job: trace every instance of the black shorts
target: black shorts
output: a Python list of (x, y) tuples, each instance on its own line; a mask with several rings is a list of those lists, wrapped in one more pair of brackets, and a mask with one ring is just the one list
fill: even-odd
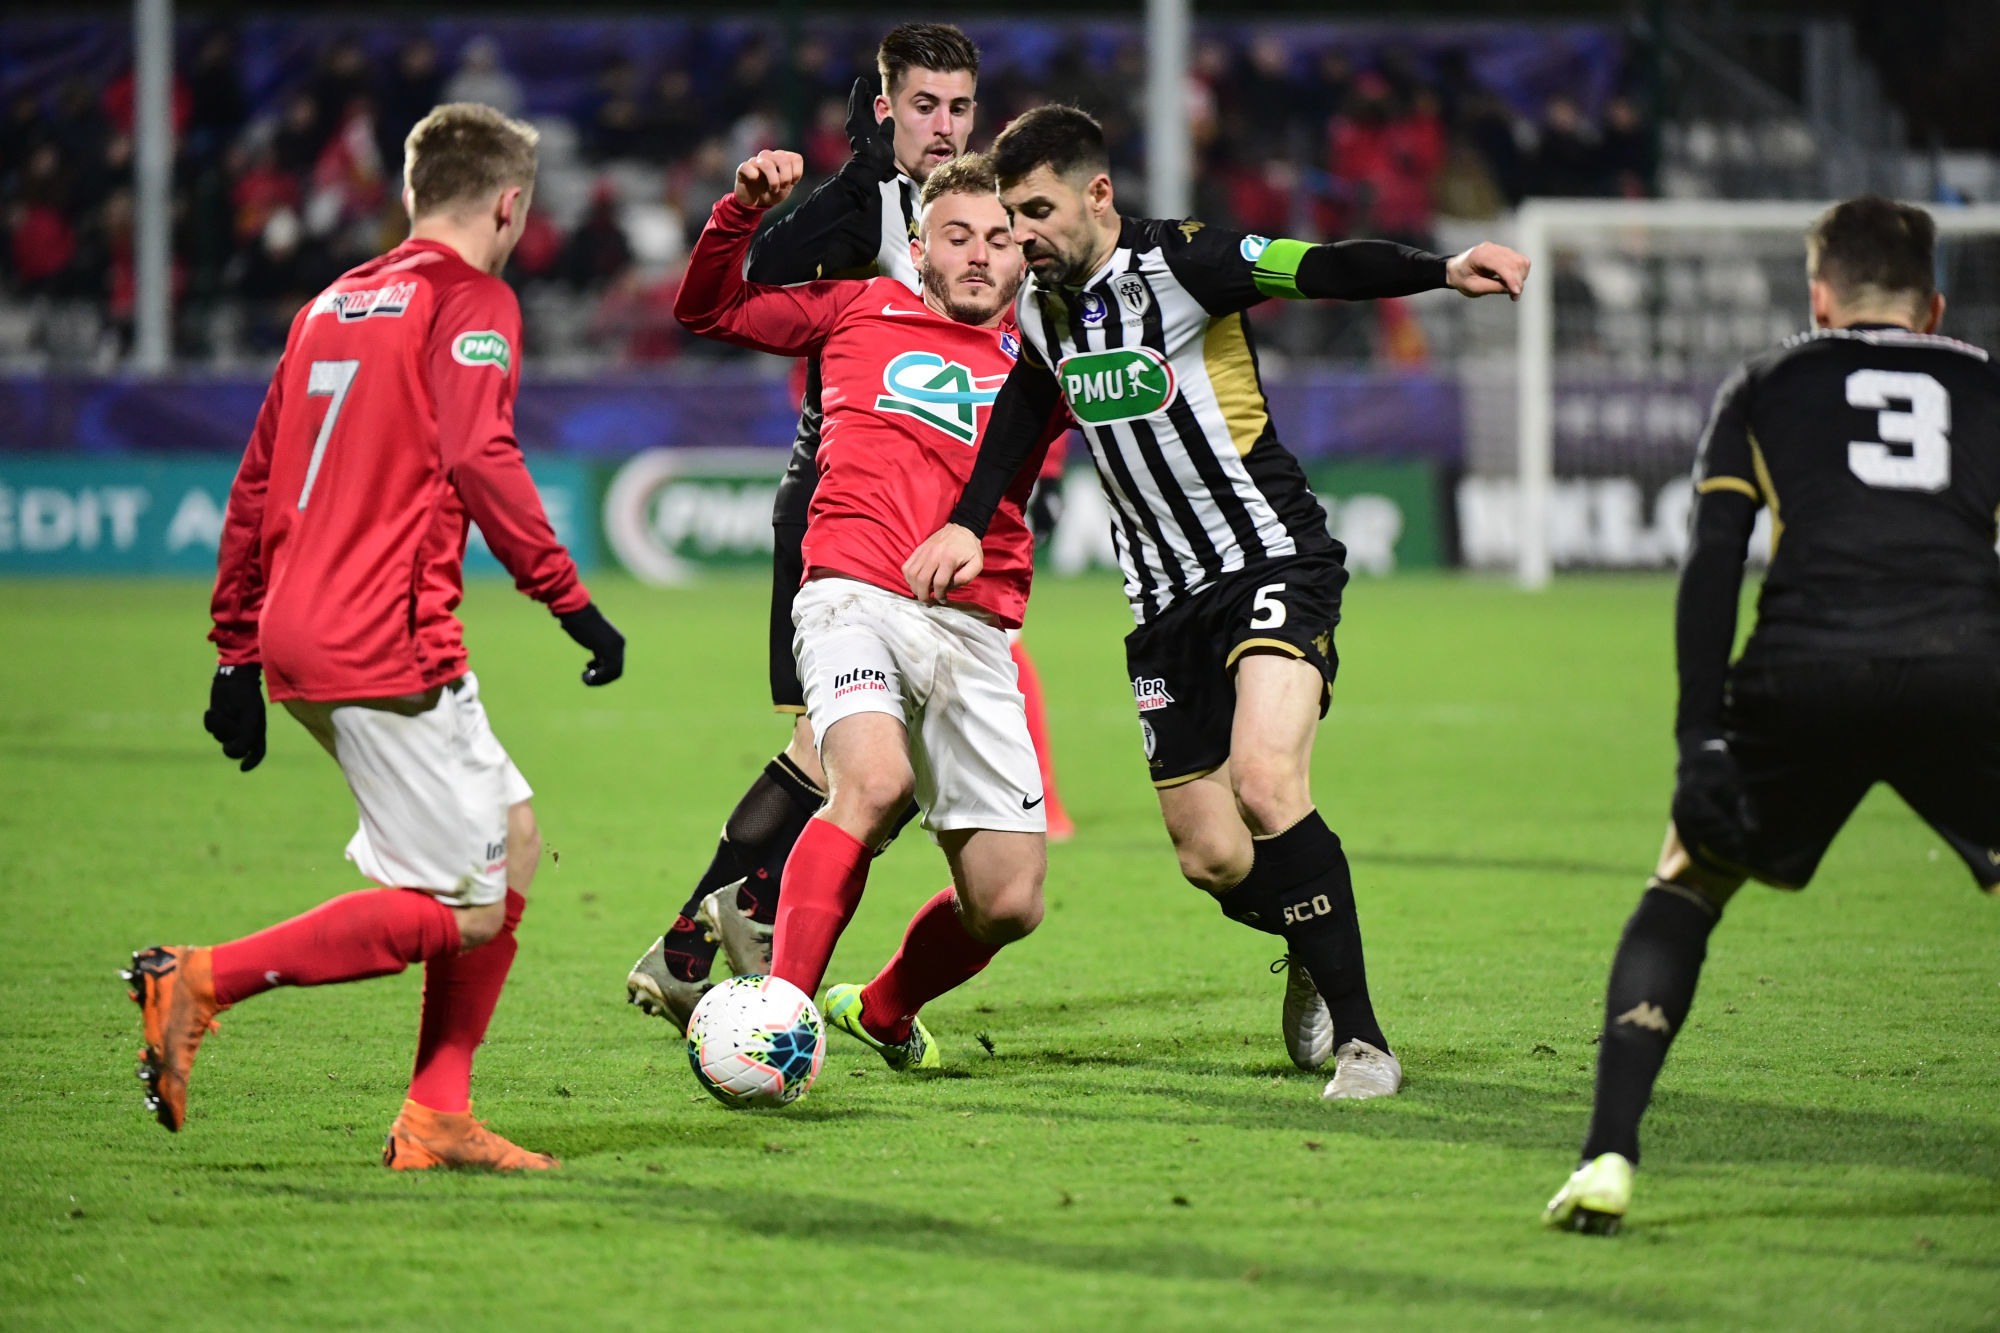
[(793, 603), (803, 579), (802, 543), (805, 530), (803, 525), (776, 523), (773, 528), (774, 536), (773, 578), (769, 630), (769, 678), (772, 703), (775, 711), (802, 715), (805, 711), (803, 689), (798, 677), (794, 652)]
[(1128, 634), (1126, 652), (1145, 753), (1155, 787), (1176, 786), (1219, 769), (1229, 758), (1235, 703), (1234, 670), (1245, 652), (1272, 650), (1311, 662), (1324, 676), (1321, 715), (1325, 714), (1339, 662), (1332, 638), (1340, 618), (1341, 596), (1349, 574), (1331, 553), (1322, 552), (1266, 562), (1228, 575)]
[(1885, 781), (1960, 855), (1984, 889), (2000, 887), (2000, 661), (1969, 656), (1897, 659), (1743, 660), (1731, 673), (1727, 716), (1730, 739), (1755, 822), (1748, 867), (1759, 880), (1784, 888), (1802, 887), (1810, 880), (1826, 849), (1871, 786)]

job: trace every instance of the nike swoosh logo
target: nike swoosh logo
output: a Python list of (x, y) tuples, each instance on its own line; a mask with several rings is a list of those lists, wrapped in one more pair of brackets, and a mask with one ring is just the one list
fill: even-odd
[(890, 304), (886, 304), (882, 309), (882, 313), (886, 315), (897, 316), (914, 316), (916, 312), (899, 309)]
[(1024, 797), (1022, 800), (1022, 808), (1024, 811), (1031, 810), (1040, 805), (1045, 798), (1044, 796), (1039, 796), (1031, 801)]

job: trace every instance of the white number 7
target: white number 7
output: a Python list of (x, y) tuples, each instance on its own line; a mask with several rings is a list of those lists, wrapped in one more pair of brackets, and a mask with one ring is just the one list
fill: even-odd
[(318, 432), (298, 501), (298, 509), (303, 511), (306, 507), (337, 419), (358, 371), (359, 360), (317, 361), (310, 364), (307, 396), (329, 396), (331, 401)]

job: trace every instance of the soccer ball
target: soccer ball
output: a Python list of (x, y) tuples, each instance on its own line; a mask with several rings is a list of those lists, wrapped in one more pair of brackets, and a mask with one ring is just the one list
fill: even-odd
[(687, 1026), (688, 1058), (697, 1079), (709, 1093), (731, 1110), (785, 1106), (803, 1097), (821, 1069), (825, 1046), (823, 1021), (810, 997), (790, 983), (770, 975), (735, 976), (709, 990), (695, 1007)]

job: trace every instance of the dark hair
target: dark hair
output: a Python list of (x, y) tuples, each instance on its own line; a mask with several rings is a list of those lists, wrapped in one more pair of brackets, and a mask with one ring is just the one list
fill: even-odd
[(1102, 127), (1097, 120), (1077, 107), (1048, 103), (1031, 109), (1010, 122), (996, 139), (990, 153), (997, 180), (1003, 186), (1019, 181), (1044, 165), (1063, 177), (1083, 167), (1092, 175), (1108, 171), (1109, 161)]
[(1911, 297), (1926, 303), (1935, 292), (1935, 222), (1926, 211), (1872, 193), (1839, 203), (1818, 217), (1807, 231), (1808, 267), (1811, 278), (1827, 283), (1843, 302), (1864, 298)]
[(938, 72), (968, 72), (977, 80), (980, 62), (979, 49), (958, 27), (947, 24), (912, 22), (895, 26), (883, 37), (876, 59), (884, 96), (893, 98), (897, 86), (911, 68)]
[(536, 172), (538, 131), (531, 125), (510, 118), (487, 105), (460, 102), (437, 106), (411, 129), (405, 140), (405, 183), (411, 194), (414, 219), (470, 202), (484, 202), (484, 196), (509, 186), (533, 188)]
[(927, 207), (937, 199), (948, 194), (997, 195), (997, 183), (990, 159), (983, 154), (967, 153), (950, 159), (933, 170), (923, 185), (920, 198), (920, 206)]

